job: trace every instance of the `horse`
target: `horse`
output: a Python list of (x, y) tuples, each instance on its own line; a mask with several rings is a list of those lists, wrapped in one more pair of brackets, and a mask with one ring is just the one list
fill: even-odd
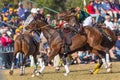
[(35, 72), (37, 69), (37, 64), (36, 66), (37, 60), (36, 56), (39, 54), (39, 45), (36, 45), (40, 43), (38, 43), (36, 44), (34, 40), (33, 42), (33, 36), (30, 31), (25, 31), (22, 35), (22, 33), (16, 37), (16, 39), (14, 41), (14, 58), (13, 59), (11, 68), (9, 74), (12, 75), (13, 75), (14, 63), (17, 53), (19, 52), (25, 55), (24, 56), (24, 57), (21, 64), (20, 71), (20, 76), (24, 75), (25, 73), (25, 66), (26, 58), (30, 55), (32, 55), (34, 58), (35, 65), (36, 65), (34, 69), (33, 74), (35, 74)]
[[(98, 30), (94, 30), (98, 32), (98, 34), (92, 34), (92, 31), (93, 27), (88, 26), (90, 27), (88, 27), (83, 27), (84, 31), (83, 31), (87, 36), (87, 42), (89, 45), (89, 46), (93, 48), (91, 52), (97, 55), (100, 59), (99, 63), (91, 73), (96, 73), (94, 74), (98, 73), (99, 70), (103, 63), (104, 63), (105, 68), (110, 67), (111, 63), (109, 63), (109, 56), (110, 55), (106, 54), (107, 62), (107, 64), (105, 61), (104, 56), (105, 58), (105, 53), (109, 53), (108, 52), (108, 50), (112, 48), (115, 44), (116, 40), (116, 36), (114, 32), (111, 30), (107, 28), (102, 28), (101, 25), (98, 29), (98, 27), (93, 28)], [(71, 25), (77, 26), (78, 30), (80, 27), (80, 25), (76, 16), (77, 14), (77, 13), (74, 8), (71, 8), (71, 9), (61, 12), (58, 17), (66, 21)], [(109, 72), (112, 70), (109, 68), (106, 70)], [(90, 35), (88, 34), (90, 31), (91, 33)], [(90, 38), (91, 34), (93, 37)], [(99, 31), (101, 30), (102, 32)]]
[[(98, 56), (100, 57), (98, 58), (102, 59), (102, 61), (100, 59), (99, 65), (100, 66), (96, 66), (99, 67), (103, 64), (102, 62), (103, 60), (104, 61), (105, 67), (106, 65), (108, 69), (108, 67), (106, 63), (104, 60), (105, 60), (104, 57), (101, 52), (107, 52), (106, 48), (102, 46), (101, 47), (102, 37), (103, 37), (100, 31), (96, 28), (91, 27), (87, 26), (84, 29), (85, 34), (78, 34), (80, 33), (75, 34), (71, 39), (72, 43), (69, 47), (70, 49), (69, 55), (70, 54), (77, 51), (82, 50), (89, 50), (94, 53)], [(41, 30), (48, 41), (50, 48), (51, 52), (50, 50), (50, 56), (49, 54), (47, 62), (50, 62), (56, 55), (60, 53), (64, 53), (64, 49), (65, 50), (63, 46), (64, 44), (62, 39), (61, 38), (60, 34), (57, 30), (50, 27), (50, 25), (45, 23), (44, 21), (40, 20), (36, 20), (37, 24), (38, 22), (39, 25), (35, 27), (34, 25), (34, 27), (26, 26), (26, 29), (32, 29)], [(66, 71), (65, 75), (68, 75), (70, 71), (69, 72), (68, 65), (66, 63), (67, 60), (65, 60), (64, 66)], [(113, 38), (115, 37), (113, 33), (110, 31), (111, 34), (113, 34), (109, 36), (114, 40), (113, 43), (114, 44), (115, 39)], [(38, 75), (43, 72), (43, 71), (45, 67), (45, 65), (44, 65), (39, 72)], [(35, 22), (33, 19), (30, 24), (34, 23)], [(95, 70), (93, 73), (94, 73), (97, 71)], [(72, 20), (70, 19), (68, 18), (68, 20)], [(113, 37), (111, 37), (112, 35)]]

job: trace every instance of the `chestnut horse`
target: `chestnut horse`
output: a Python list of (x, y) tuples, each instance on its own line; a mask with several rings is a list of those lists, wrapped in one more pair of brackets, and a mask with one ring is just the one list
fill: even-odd
[[(37, 62), (37, 58), (36, 57), (38, 53), (39, 55), (39, 46), (34, 43), (33, 38), (33, 37), (29, 31), (25, 31), (24, 33), (17, 36), (14, 42), (14, 58), (13, 59), (11, 68), (9, 73), (10, 73), (11, 76), (13, 73), (14, 65), (14, 61), (18, 52), (20, 52), (24, 54), (24, 56), (23, 60), (21, 64), (20, 71), (20, 75), (24, 75), (25, 71), (24, 67), (25, 69), (25, 65), (26, 59), (29, 55), (32, 55), (34, 58), (35, 65)], [(34, 74), (37, 68), (37, 66), (36, 64), (33, 74)]]
[[(96, 29), (98, 30), (96, 30), (98, 34), (91, 33), (93, 32), (93, 27), (90, 27), (90, 25), (88, 30), (87, 28), (89, 27), (83, 27), (84, 31), (83, 31), (87, 36), (87, 42), (89, 45), (89, 46), (93, 48), (91, 51), (93, 53), (97, 55), (100, 59), (99, 64), (97, 64), (97, 65), (93, 71), (92, 73), (96, 73), (95, 74), (97, 73), (99, 69), (102, 65), (104, 63), (105, 68), (109, 68), (107, 69), (108, 72), (111, 71), (110, 68), (107, 67), (110, 67), (111, 62), (110, 64), (109, 61), (109, 54), (106, 54), (107, 62), (107, 64), (105, 61), (104, 56), (105, 58), (105, 53), (106, 53), (110, 52), (108, 50), (110, 49), (115, 45), (116, 39), (115, 33), (111, 30), (106, 28), (102, 28), (102, 27), (101, 25), (98, 29), (96, 26)], [(77, 11), (76, 13), (74, 8), (69, 9), (71, 10), (66, 10), (66, 11), (59, 13), (58, 19), (59, 18), (60, 18), (66, 21), (73, 27), (74, 26), (72, 25), (77, 26), (78, 29), (81, 27), (79, 23), (76, 14), (77, 16)], [(99, 29), (100, 28), (102, 31), (101, 33)], [(90, 35), (87, 33), (91, 32)]]
[[(71, 39), (72, 43), (69, 47), (70, 47), (70, 51), (69, 54), (70, 54), (77, 51), (82, 50), (91, 50), (91, 52), (95, 53), (98, 57), (99, 55), (100, 60), (101, 58), (102, 60), (99, 65), (98, 67), (100, 67), (102, 64), (102, 62), (103, 61), (106, 67), (107, 66), (106, 68), (109, 68), (106, 63), (104, 60), (105, 60), (104, 57), (106, 56), (102, 55), (104, 51), (105, 53), (109, 50), (107, 49), (101, 45), (101, 44), (103, 37), (100, 31), (96, 28), (91, 27), (87, 26), (84, 29), (85, 34), (80, 34), (78, 33), (74, 35)], [(49, 24), (47, 24), (43, 21), (42, 20), (38, 20), (34, 21), (34, 20), (28, 25), (35, 23), (36, 21), (39, 25), (35, 27), (36, 26), (26, 26), (26, 29), (30, 29), (32, 30), (36, 29), (37, 30), (41, 30), (48, 41), (50, 48), (51, 51), (47, 61), (50, 62), (56, 55), (60, 53), (64, 53), (64, 49), (63, 44), (64, 46), (63, 40), (62, 40), (59, 32), (55, 29), (51, 28)], [(115, 36), (112, 31), (107, 29), (104, 31), (108, 31), (106, 30), (110, 31), (111, 35), (110, 33), (110, 37), (111, 37), (113, 41), (113, 43), (112, 41), (113, 45), (116, 39), (115, 40)], [(66, 63), (64, 66), (66, 71), (65, 75), (68, 75), (69, 71), (68, 66)], [(39, 73), (42, 73), (45, 67), (45, 64), (41, 69), (38, 74), (39, 76)], [(71, 22), (71, 19), (67, 19), (70, 20)], [(73, 21), (72, 21), (73, 23), (75, 22)], [(94, 73), (96, 71), (95, 69)]]

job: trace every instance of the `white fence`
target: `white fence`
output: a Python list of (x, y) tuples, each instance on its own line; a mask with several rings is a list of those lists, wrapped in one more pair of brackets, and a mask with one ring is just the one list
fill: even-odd
[(6, 47), (0, 46), (0, 53), (10, 53), (14, 52), (14, 47), (12, 46), (8, 46)]

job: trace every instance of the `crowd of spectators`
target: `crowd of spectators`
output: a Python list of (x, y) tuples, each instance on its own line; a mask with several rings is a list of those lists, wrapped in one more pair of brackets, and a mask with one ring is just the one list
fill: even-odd
[(0, 54), (2, 58), (2, 66), (0, 66), (4, 69), (5, 68), (10, 68), (12, 59), (13, 57), (13, 46), (14, 40), (17, 34), (18, 36), (21, 28), (22, 30), (23, 26), (22, 26), (26, 18), (29, 14), (28, 15), (29, 11), (29, 10), (23, 8), (23, 3), (19, 3), (18, 6), (18, 8), (14, 8), (14, 6), (12, 4), (4, 3), (4, 6), (1, 11), (0, 20), (0, 50), (1, 50)]
[[(11, 46), (13, 46), (14, 40), (17, 35), (19, 35), (19, 34), (23, 28), (23, 26), (24, 22), (30, 13), (30, 10), (23, 7), (23, 3), (20, 2), (17, 8), (14, 8), (12, 4), (10, 4), (4, 3), (4, 6), (1, 11), (0, 24), (0, 44), (1, 48)], [(119, 33), (120, 31), (120, 5), (114, 0), (90, 0), (86, 8), (87, 8), (87, 12), (92, 16), (93, 20), (93, 27), (96, 24), (101, 22), (105, 24), (107, 28), (109, 28), (117, 33)], [(90, 62), (94, 62), (94, 64), (97, 60), (97, 58), (93, 55), (91, 53), (85, 52), (78, 52), (78, 54), (74, 53), (72, 55), (72, 59), (70, 63), (73, 64), (79, 63), (82, 64), (86, 64)], [(118, 39), (114, 48), (111, 49), (110, 52), (112, 58), (116, 58), (116, 56), (119, 61), (120, 59), (120, 35), (118, 35)], [(10, 68), (10, 65), (12, 60), (11, 58), (13, 54), (9, 53), (0, 54), (0, 55), (2, 55), (2, 68)], [(48, 13), (46, 16), (42, 15), (38, 16), (38, 18), (41, 18), (41, 16), (45, 19), (46, 19), (46, 22), (51, 25), (52, 28), (56, 28), (61, 27), (61, 20), (58, 27), (57, 22), (54, 18), (52, 21), (50, 13), (49, 15)], [(42, 7), (41, 9), (37, 8), (40, 14), (44, 14), (44, 10)], [(48, 45), (45, 41), (43, 48), (44, 48), (49, 50)], [(47, 53), (46, 55), (48, 55)], [(113, 52), (115, 53), (112, 53)], [(11, 60), (8, 60), (9, 59)]]

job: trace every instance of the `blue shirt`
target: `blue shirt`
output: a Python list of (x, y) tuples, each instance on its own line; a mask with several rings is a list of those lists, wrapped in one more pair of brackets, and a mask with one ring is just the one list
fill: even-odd
[(102, 9), (107, 10), (111, 10), (111, 7), (109, 3), (102, 2)]
[(115, 45), (119, 50), (120, 48), (120, 40), (117, 40)]
[(3, 9), (2, 7), (2, 12), (7, 12), (8, 10), (8, 8), (4, 7)]
[(18, 16), (22, 18), (23, 21), (25, 18), (25, 9), (24, 8), (20, 8), (19, 6), (18, 11)]
[(97, 4), (99, 3), (94, 3), (94, 5), (93, 5), (95, 9), (96, 9), (100, 12), (101, 12), (102, 4), (101, 3)]

